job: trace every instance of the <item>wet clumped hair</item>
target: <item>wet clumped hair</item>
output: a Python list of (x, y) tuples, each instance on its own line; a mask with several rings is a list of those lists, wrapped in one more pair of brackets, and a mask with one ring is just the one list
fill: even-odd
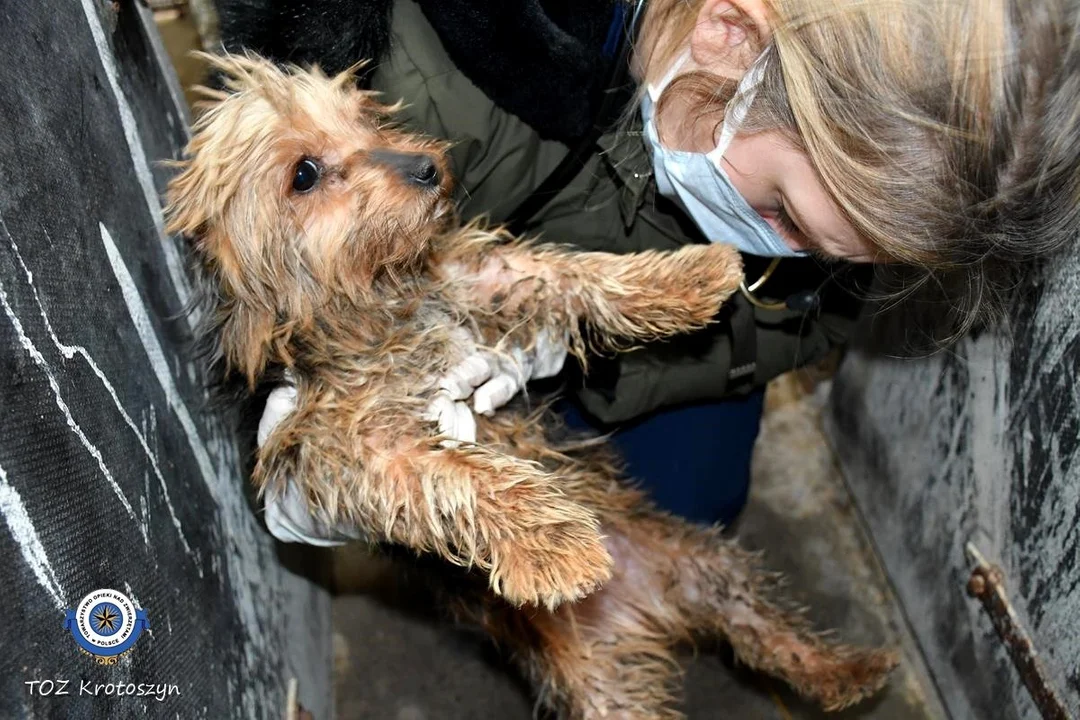
[[(805, 151), (844, 214), (885, 260), (901, 263), (918, 272), (905, 274), (904, 295), (928, 284), (946, 294), (948, 338), (957, 337), (976, 325), (1003, 319), (1012, 293), (1027, 267), (1072, 245), (1080, 225), (1080, 1), (1063, 0), (767, 0), (772, 33), (763, 49), (766, 73), (741, 131), (786, 130), (793, 145)], [(653, 0), (645, 25), (661, 29), (645, 47), (645, 78), (653, 82), (685, 47), (703, 0)], [(718, 123), (735, 87), (732, 81), (692, 72), (671, 85), (697, 94), (702, 117)]]

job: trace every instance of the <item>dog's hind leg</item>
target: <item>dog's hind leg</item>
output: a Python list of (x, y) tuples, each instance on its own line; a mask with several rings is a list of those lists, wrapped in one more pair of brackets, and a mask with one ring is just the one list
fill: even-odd
[[(731, 644), (739, 660), (755, 669), (782, 678), (800, 694), (819, 703), (828, 711), (844, 708), (872, 695), (884, 685), (898, 659), (893, 651), (850, 647), (830, 641), (813, 631), (801, 613), (787, 610), (770, 599), (776, 584), (776, 575), (757, 569), (756, 556), (719, 537), (717, 530), (693, 526), (662, 517), (636, 527), (641, 559), (660, 573), (676, 572), (666, 602), (678, 609), (684, 633), (720, 636)], [(656, 538), (666, 536), (663, 548), (656, 547)]]
[[(740, 660), (753, 668), (785, 680), (799, 692), (831, 709), (851, 705), (882, 687), (897, 658), (889, 651), (853, 648), (830, 642), (815, 634), (800, 613), (786, 610), (771, 595), (776, 577), (758, 568), (757, 556), (720, 537), (719, 530), (693, 524), (655, 511), (641, 493), (617, 481), (617, 462), (609, 448), (589, 441), (572, 442), (572, 438), (554, 443), (541, 441), (536, 422), (524, 422), (522, 417), (494, 416), (479, 423), (480, 435), (494, 446), (500, 440), (525, 456), (542, 461), (558, 474), (567, 496), (599, 514), (605, 545), (615, 564), (612, 579), (587, 599), (549, 614), (531, 614), (542, 678), (550, 675), (553, 698), (565, 697), (580, 717), (601, 716), (597, 708), (639, 707), (625, 712), (631, 717), (677, 717), (666, 703), (679, 686), (668, 648), (696, 639), (726, 639)], [(636, 673), (657, 679), (640, 695), (633, 684), (622, 682)], [(566, 435), (556, 422), (550, 432), (552, 438)]]
[(681, 670), (666, 634), (636, 608), (620, 599), (621, 588), (617, 585), (597, 592), (581, 603), (565, 607), (554, 615), (533, 620), (543, 648), (540, 661), (544, 666), (545, 685), (541, 687), (541, 698), (554, 707), (561, 709), (564, 717), (576, 720), (678, 720), (684, 716), (673, 706), (680, 689)]
[(461, 618), (478, 622), (497, 643), (507, 649), (531, 681), (541, 704), (556, 711), (560, 720), (678, 720), (684, 717), (672, 704), (678, 694), (681, 669), (672, 653), (667, 631), (633, 604), (633, 595), (618, 577), (581, 602), (564, 605), (554, 612), (522, 612), (488, 602), (482, 613), (470, 612)]

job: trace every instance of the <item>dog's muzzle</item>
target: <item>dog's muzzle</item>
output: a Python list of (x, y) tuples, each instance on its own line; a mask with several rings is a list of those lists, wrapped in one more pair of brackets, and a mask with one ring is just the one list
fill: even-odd
[(407, 183), (421, 187), (437, 187), (440, 182), (440, 175), (436, 161), (432, 156), (424, 153), (414, 153), (383, 150), (370, 151), (371, 159), (396, 171)]

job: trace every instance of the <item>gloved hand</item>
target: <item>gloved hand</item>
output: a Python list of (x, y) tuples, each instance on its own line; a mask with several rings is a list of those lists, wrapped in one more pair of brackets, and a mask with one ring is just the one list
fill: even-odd
[[(465, 401), (472, 396), (474, 413), (490, 416), (523, 389), (528, 381), (553, 377), (561, 371), (567, 355), (567, 343), (565, 338), (556, 338), (544, 329), (538, 335), (533, 348), (527, 352), (517, 347), (501, 352), (473, 345), (471, 354), (440, 381), (440, 395), (453, 402)], [(438, 414), (431, 419), (440, 418), (440, 431), (453, 436), (442, 429), (442, 414)], [(432, 407), (440, 402), (438, 397)]]
[[(562, 370), (567, 353), (567, 341), (542, 330), (530, 351), (515, 348), (502, 352), (472, 345), (472, 352), (440, 381), (439, 390), (425, 412), (425, 418), (436, 423), (446, 446), (476, 442), (476, 428), (474, 412), (490, 416), (524, 388), (529, 380), (551, 378)], [(268, 497), (265, 506), (265, 520), (271, 535), (284, 542), (297, 542), (323, 546), (335, 546), (365, 537), (356, 526), (340, 523), (331, 525), (322, 512), (312, 513), (291, 480), (281, 495)], [(296, 407), (296, 388), (290, 381), (270, 392), (257, 432), (257, 443), (261, 447), (279, 422)], [(465, 402), (472, 397), (472, 408)]]

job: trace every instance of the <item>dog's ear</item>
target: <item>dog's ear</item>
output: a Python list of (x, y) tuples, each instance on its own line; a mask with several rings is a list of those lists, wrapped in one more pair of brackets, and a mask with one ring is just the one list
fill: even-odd
[(244, 270), (243, 261), (236, 253), (233, 243), (220, 227), (209, 226), (189, 236), (197, 261), (197, 274), (205, 311), (205, 322), (200, 332), (210, 343), (209, 349), (215, 364), (220, 363), (223, 376), (241, 375), (252, 390), (271, 362), (289, 364), (288, 342), (292, 334), (292, 326), (283, 327), (278, 315), (278, 297), (260, 284), (249, 282)]
[(283, 77), (281, 72), (263, 59), (236, 55), (216, 56), (200, 53), (216, 70), (226, 74), (225, 90), (200, 87), (195, 88), (205, 98), (197, 104), (201, 112), (192, 129), (192, 138), (184, 152), (185, 159), (162, 163), (178, 171), (168, 184), (166, 200), (167, 231), (197, 238), (210, 225), (222, 216), (225, 207), (240, 185), (245, 159), (251, 152), (251, 146), (258, 134), (255, 130), (265, 118), (250, 119), (246, 104), (237, 95), (257, 85), (260, 77), (270, 74)]
[(167, 161), (163, 163), (177, 171), (168, 184), (165, 201), (166, 232), (180, 234), (186, 237), (196, 238), (205, 233), (223, 214), (225, 206), (239, 183), (238, 173), (235, 167), (227, 163), (233, 157), (221, 158), (224, 150), (221, 140), (214, 133), (198, 132), (193, 137), (185, 151), (187, 157), (183, 160)]
[(243, 376), (252, 391), (264, 373), (270, 361), (274, 348), (284, 346), (284, 338), (275, 332), (275, 318), (272, 311), (244, 301), (235, 301), (222, 310), (220, 334), (221, 349), (227, 372), (235, 372)]
[(169, 166), (178, 169), (179, 173), (172, 178), (167, 186), (165, 211), (166, 225), (166, 232), (173, 234), (180, 234), (186, 237), (198, 237), (206, 228), (210, 219), (210, 210), (212, 206), (212, 197), (207, 186), (204, 169), (193, 160), (166, 162)]
[(167, 232), (181, 235), (188, 241), (203, 271), (214, 277), (215, 284), (231, 295), (239, 291), (240, 271), (239, 261), (232, 243), (224, 234), (221, 221), (224, 210), (221, 189), (210, 181), (207, 170), (198, 160), (197, 154), (194, 160), (172, 163), (182, 170), (168, 184), (165, 212)]

